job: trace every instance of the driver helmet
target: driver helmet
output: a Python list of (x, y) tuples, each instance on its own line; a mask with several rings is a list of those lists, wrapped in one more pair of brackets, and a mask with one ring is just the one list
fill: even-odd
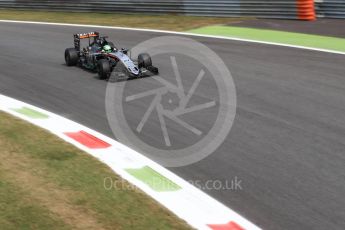
[(105, 45), (103, 48), (103, 49), (106, 53), (110, 53), (112, 50), (111, 46), (109, 45)]

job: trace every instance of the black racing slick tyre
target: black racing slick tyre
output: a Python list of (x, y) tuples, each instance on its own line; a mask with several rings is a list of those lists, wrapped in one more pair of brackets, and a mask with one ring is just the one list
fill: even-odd
[(152, 66), (152, 61), (150, 55), (146, 53), (141, 53), (143, 54), (139, 54), (138, 57), (138, 64), (139, 68), (146, 68), (150, 66)]
[(98, 74), (100, 79), (104, 79), (109, 78), (111, 72), (111, 68), (108, 60), (102, 59), (98, 61)]
[(67, 66), (75, 66), (78, 62), (79, 58), (77, 50), (74, 48), (67, 48), (65, 51), (65, 61)]

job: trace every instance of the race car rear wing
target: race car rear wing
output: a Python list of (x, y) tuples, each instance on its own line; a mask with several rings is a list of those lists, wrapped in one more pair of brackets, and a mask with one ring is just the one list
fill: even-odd
[(90, 32), (86, 33), (82, 33), (74, 34), (74, 42), (75, 50), (76, 48), (79, 52), (80, 50), (80, 41), (81, 39), (85, 39), (88, 38), (89, 40), (89, 45), (90, 43), (90, 38), (99, 38), (99, 32)]

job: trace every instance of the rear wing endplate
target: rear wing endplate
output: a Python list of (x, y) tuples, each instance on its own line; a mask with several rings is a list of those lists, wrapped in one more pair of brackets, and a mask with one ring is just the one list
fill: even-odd
[(80, 48), (80, 39), (93, 38), (91, 37), (98, 38), (99, 36), (99, 32), (89, 32), (87, 33), (82, 33), (74, 34), (74, 45), (75, 47), (79, 52)]

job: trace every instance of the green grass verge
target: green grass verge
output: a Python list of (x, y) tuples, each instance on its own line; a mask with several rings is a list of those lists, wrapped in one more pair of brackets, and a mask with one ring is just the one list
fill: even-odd
[(62, 12), (33, 11), (31, 10), (16, 10), (0, 9), (0, 19), (11, 20), (39, 21), (50, 22), (99, 25), (141, 28), (145, 28), (178, 31), (184, 31), (205, 26), (212, 25), (227, 24), (245, 20), (244, 18), (228, 18), (206, 17), (198, 17), (178, 15), (157, 15), (135, 14), (105, 13), (84, 13)]
[[(92, 157), (41, 129), (7, 114), (0, 112), (0, 229), (191, 229), (188, 225), (140, 191), (122, 180), (107, 167)], [(104, 188), (104, 178), (110, 178), (119, 185), (109, 190)]]
[(29, 200), (25, 192), (23, 191), (17, 186), (7, 181), (7, 178), (3, 177), (4, 172), (0, 169), (1, 174), (0, 175), (0, 223), (1, 229), (9, 230), (24, 229), (71, 229), (62, 221), (49, 215), (49, 210)]
[(345, 39), (332, 37), (313, 35), (304, 34), (300, 33), (284, 32), (271, 30), (257, 29), (236, 27), (226, 26), (209, 26), (205, 27), (191, 30), (189, 32), (198, 34), (209, 35), (213, 35), (246, 39), (257, 40), (261, 41), (279, 43), (317, 48), (345, 52)]

